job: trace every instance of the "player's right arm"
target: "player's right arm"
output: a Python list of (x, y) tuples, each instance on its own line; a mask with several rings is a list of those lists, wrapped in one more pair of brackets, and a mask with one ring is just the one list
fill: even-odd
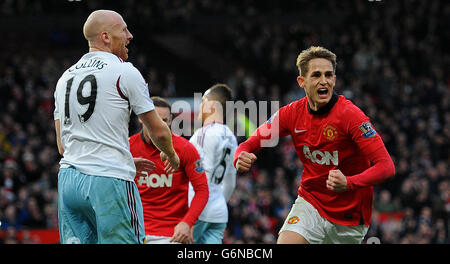
[(249, 171), (253, 163), (255, 162), (257, 158), (255, 154), (264, 147), (264, 143), (271, 142), (287, 135), (290, 134), (289, 124), (291, 124), (290, 120), (292, 108), (291, 104), (281, 108), (268, 120), (256, 129), (256, 131), (244, 142), (239, 145), (234, 154), (234, 165), (239, 173), (245, 172)]
[(159, 116), (156, 111), (152, 110), (138, 115), (140, 119), (147, 128), (149, 137), (152, 141), (155, 146), (163, 153), (161, 157), (163, 161), (169, 161), (165, 163), (165, 171), (174, 171), (179, 168), (180, 161), (178, 156), (175, 151), (173, 147), (172, 140), (172, 136), (170, 130), (167, 125)]
[(56, 120), (55, 121), (56, 139), (57, 143), (58, 151), (61, 156), (63, 156), (64, 152), (64, 149), (62, 145), (61, 139), (60, 124), (60, 120), (58, 119)]
[(148, 136), (156, 147), (163, 153), (161, 157), (164, 162), (166, 172), (175, 171), (179, 166), (180, 161), (172, 145), (172, 137), (171, 132), (166, 123), (164, 123), (154, 109), (154, 105), (150, 98), (148, 87), (144, 79), (138, 70), (130, 63), (122, 63), (122, 74), (118, 79), (116, 84), (117, 88), (128, 100), (132, 109), (138, 116), (143, 123), (147, 128), (149, 132)]
[[(235, 164), (235, 166), (238, 172), (245, 172), (249, 171), (252, 165), (257, 159), (256, 155), (252, 153), (247, 152), (242, 150), (237, 157)], [(239, 150), (239, 147), (236, 152), (236, 154)]]
[(59, 113), (60, 112), (58, 102), (58, 86), (61, 85), (61, 79), (59, 79), (57, 83), (54, 95), (55, 108), (54, 111), (54, 118), (56, 134), (56, 140), (58, 151), (61, 156), (63, 156), (64, 150), (61, 140), (61, 123)]

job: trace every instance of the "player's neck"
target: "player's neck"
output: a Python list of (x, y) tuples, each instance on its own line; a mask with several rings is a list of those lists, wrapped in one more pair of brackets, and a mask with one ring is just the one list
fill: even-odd
[(328, 103), (329, 102), (324, 103), (320, 103), (322, 104), (313, 101), (308, 98), (308, 103), (309, 107), (312, 111), (316, 112), (321, 108), (327, 105)]
[(329, 112), (333, 107), (338, 100), (338, 96), (336, 92), (333, 92), (333, 94), (331, 98), (327, 103), (323, 105), (311, 103), (308, 97), (308, 109), (309, 113), (317, 115), (320, 115)]
[(143, 132), (145, 131), (143, 129), (141, 132), (141, 137), (145, 143), (149, 144), (153, 144), (151, 140), (148, 136), (147, 133)]
[(223, 124), (223, 117), (222, 117), (214, 114), (209, 116), (204, 120), (203, 125), (204, 126), (205, 126), (209, 125), (213, 123), (219, 123)]
[(111, 53), (111, 50), (106, 47), (101, 47), (97, 45), (91, 44), (89, 46), (89, 52), (102, 51)]

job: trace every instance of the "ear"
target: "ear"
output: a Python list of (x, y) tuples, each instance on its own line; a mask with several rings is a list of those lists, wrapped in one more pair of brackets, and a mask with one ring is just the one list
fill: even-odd
[(300, 87), (304, 88), (303, 85), (305, 79), (303, 78), (305, 77), (299, 76), (297, 78), (297, 82)]
[(212, 108), (214, 108), (213, 105), (214, 107), (213, 101), (206, 101), (202, 103), (203, 113), (208, 114), (212, 114), (214, 109)]
[(105, 43), (106, 45), (110, 44), (110, 37), (107, 31), (104, 31), (100, 33), (100, 37), (104, 44)]
[(224, 112), (224, 110), (222, 104), (218, 101), (216, 101), (214, 100), (212, 105), (213, 113), (219, 113), (221, 116)]
[(217, 105), (217, 101), (211, 100), (207, 102), (208, 108), (211, 114), (215, 113), (217, 111), (216, 109)]

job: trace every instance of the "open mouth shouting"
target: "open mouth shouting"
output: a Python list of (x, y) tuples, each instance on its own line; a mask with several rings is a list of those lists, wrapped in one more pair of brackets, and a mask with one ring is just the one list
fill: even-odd
[(329, 95), (329, 90), (326, 88), (319, 88), (317, 91), (319, 99), (327, 99)]

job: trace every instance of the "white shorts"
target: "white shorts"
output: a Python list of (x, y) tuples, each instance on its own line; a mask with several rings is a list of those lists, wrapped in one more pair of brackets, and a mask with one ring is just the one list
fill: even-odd
[(178, 242), (170, 242), (171, 237), (161, 236), (150, 235), (146, 235), (145, 238), (145, 244), (182, 244)]
[(286, 231), (292, 231), (301, 235), (311, 244), (360, 244), (364, 238), (369, 228), (364, 225), (350, 226), (346, 226), (332, 223), (320, 215), (314, 207), (300, 196), (298, 196), (279, 233)]

